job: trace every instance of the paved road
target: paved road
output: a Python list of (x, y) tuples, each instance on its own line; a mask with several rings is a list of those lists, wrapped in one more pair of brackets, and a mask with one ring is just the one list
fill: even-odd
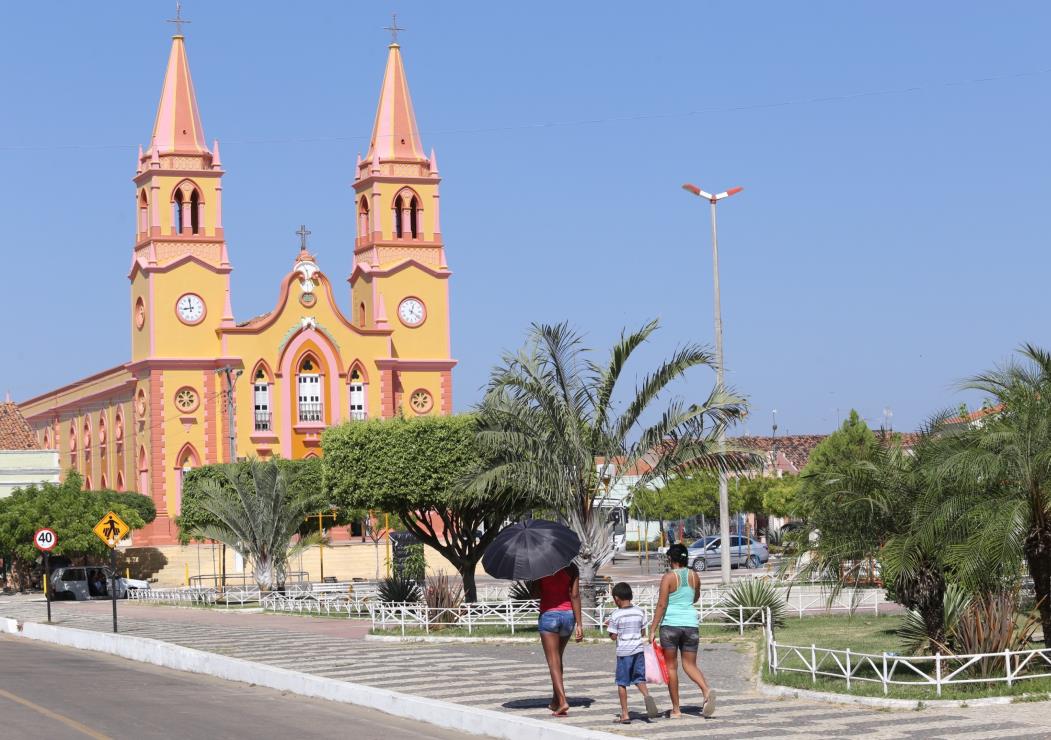
[[(547, 719), (550, 685), (543, 657), (538, 644), (389, 644), (362, 641), (359, 624), (347, 620), (253, 614), (146, 606), (123, 604), (122, 632), (300, 671), (538, 719)], [(743, 644), (705, 642), (698, 661), (720, 696), (716, 717), (706, 721), (699, 717), (699, 692), (684, 693), (685, 720), (645, 720), (635, 699), (632, 706), (638, 720), (629, 726), (612, 725), (618, 699), (613, 681), (614, 654), (610, 644), (571, 645), (566, 656), (566, 681), (572, 707), (569, 717), (556, 722), (656, 740), (704, 737), (725, 738), (836, 738), (894, 740), (910, 738), (965, 740), (1050, 738), (1046, 703), (1027, 703), (978, 708), (887, 711), (790, 699), (778, 700), (757, 694), (751, 684), (752, 653)], [(63, 602), (56, 611), (56, 621), (66, 626), (106, 631), (111, 628), (108, 604)], [(0, 615), (42, 622), (42, 603), (0, 597)], [(666, 710), (667, 698), (658, 689), (659, 705)]]
[(463, 735), (354, 706), (282, 694), (277, 691), (149, 666), (100, 654), (47, 645), (18, 638), (0, 637), (0, 735), (7, 740), (135, 738), (260, 738), (396, 738), (400, 740), (452, 740)]

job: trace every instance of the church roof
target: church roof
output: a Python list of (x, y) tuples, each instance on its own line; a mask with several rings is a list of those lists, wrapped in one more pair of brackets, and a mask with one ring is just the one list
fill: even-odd
[(41, 448), (30, 426), (14, 402), (1, 402), (0, 407), (0, 450), (28, 450)]
[(370, 145), (366, 159), (370, 161), (377, 155), (380, 160), (426, 160), (418, 130), (399, 45), (393, 42), (389, 47), (388, 59)]
[(203, 154), (208, 152), (187, 58), (184, 37), (176, 34), (172, 39), (171, 50), (153, 132), (153, 143), (159, 154), (179, 153), (194, 154)]

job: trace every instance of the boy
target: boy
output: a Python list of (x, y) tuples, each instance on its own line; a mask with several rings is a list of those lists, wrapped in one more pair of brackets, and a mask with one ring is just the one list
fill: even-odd
[(618, 582), (612, 589), (613, 600), (618, 608), (610, 615), (607, 625), (610, 636), (617, 644), (616, 682), (620, 699), (621, 713), (617, 723), (627, 724), (631, 722), (627, 705), (627, 686), (636, 685), (644, 698), (648, 717), (652, 719), (658, 717), (658, 709), (653, 698), (648, 692), (644, 654), (643, 633), (646, 617), (643, 611), (632, 604), (633, 595), (631, 587), (626, 582)]

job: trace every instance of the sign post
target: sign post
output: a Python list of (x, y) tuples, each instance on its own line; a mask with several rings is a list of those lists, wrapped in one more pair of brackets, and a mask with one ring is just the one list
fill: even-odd
[(116, 545), (130, 532), (130, 528), (115, 512), (109, 511), (92, 530), (110, 549), (110, 564), (111, 568), (110, 589), (112, 604), (113, 628), (114, 633), (118, 632), (117, 619), (116, 582), (117, 578), (116, 559)]
[(50, 589), (48, 580), (50, 575), (50, 552), (57, 544), (57, 537), (54, 531), (48, 528), (43, 528), (35, 532), (33, 542), (36, 548), (42, 552), (44, 573), (43, 576), (43, 588), (47, 605), (47, 617), (48, 623), (51, 623), (51, 604)]

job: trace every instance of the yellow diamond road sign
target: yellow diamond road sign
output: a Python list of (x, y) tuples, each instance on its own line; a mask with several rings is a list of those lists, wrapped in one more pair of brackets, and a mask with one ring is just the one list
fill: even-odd
[(94, 533), (109, 547), (114, 548), (130, 531), (130, 527), (115, 513), (110, 511), (99, 522), (93, 529)]

